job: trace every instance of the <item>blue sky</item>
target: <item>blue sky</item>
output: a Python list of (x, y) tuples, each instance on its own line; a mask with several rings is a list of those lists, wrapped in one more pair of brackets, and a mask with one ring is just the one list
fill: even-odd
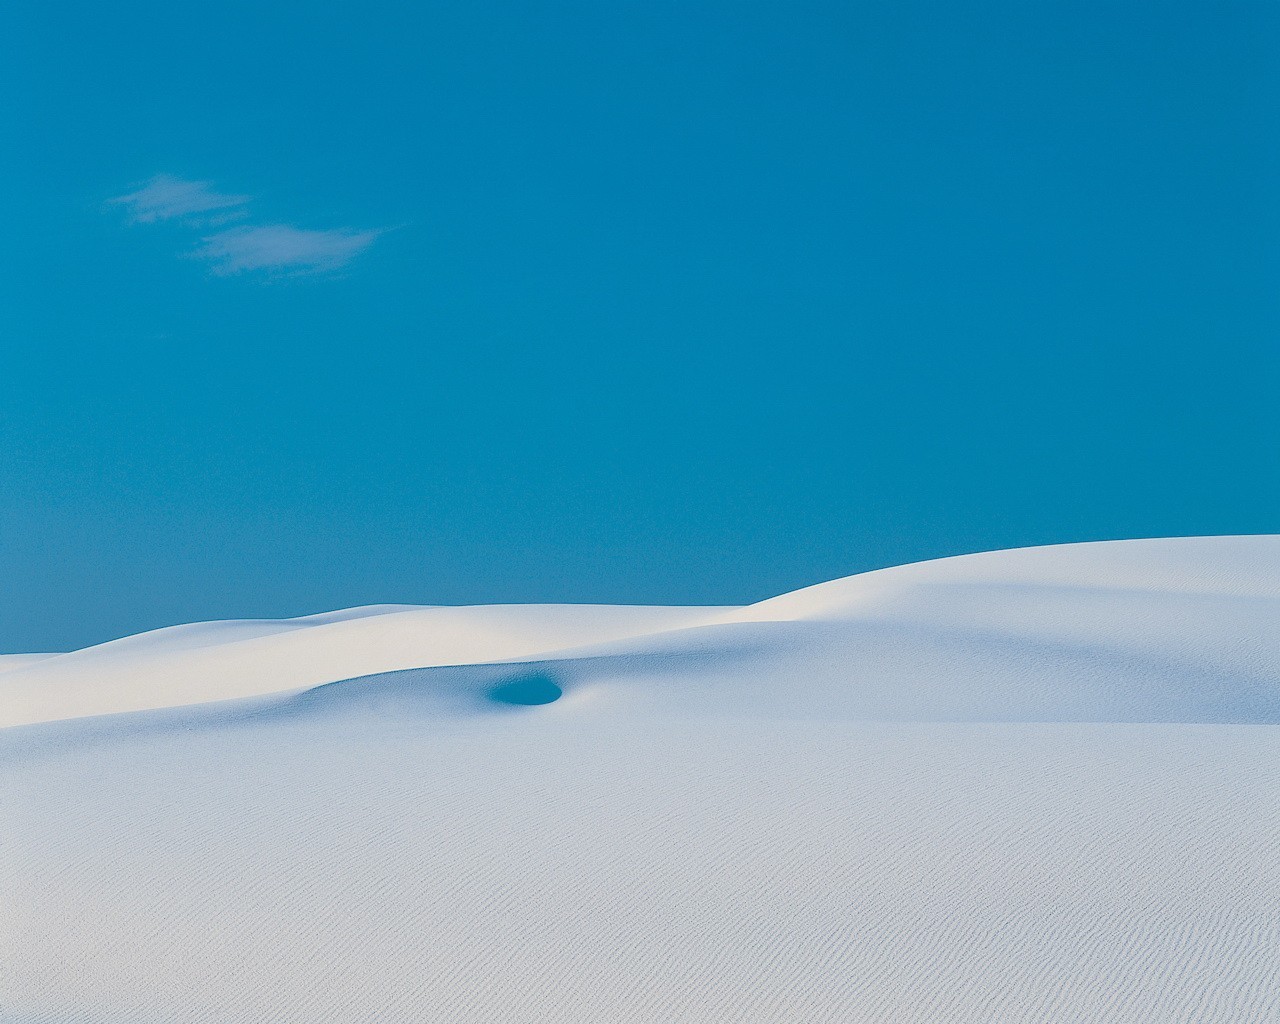
[(344, 4), (48, 4), (14, 0), (3, 15), (1, 197), (7, 224), (0, 290), (0, 650), (65, 649), (168, 623), (215, 617), (299, 614), (353, 604), (535, 601), (740, 602), (878, 566), (988, 548), (1135, 536), (1276, 531), (1280, 526), (1278, 107), (1275, 4), (871, 3)]

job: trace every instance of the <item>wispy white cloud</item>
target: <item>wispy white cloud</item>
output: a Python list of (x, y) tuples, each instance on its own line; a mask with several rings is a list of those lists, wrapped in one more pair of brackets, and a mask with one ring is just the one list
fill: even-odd
[(209, 262), (216, 274), (230, 274), (253, 270), (284, 271), (311, 273), (340, 268), (371, 245), (381, 232), (375, 231), (354, 231), (346, 229), (310, 230), (281, 224), (261, 226), (243, 226), (225, 230), (204, 238), (193, 255)]
[(224, 194), (214, 191), (207, 182), (185, 180), (169, 175), (161, 174), (155, 176), (135, 192), (112, 198), (109, 202), (124, 206), (132, 220), (141, 224), (178, 218), (191, 218), (197, 215), (221, 212), (222, 216), (236, 216), (242, 213), (242, 209), (250, 200), (249, 196)]
[[(305, 229), (286, 224), (262, 224), (242, 223), (234, 227), (225, 227), (203, 237), (190, 255), (209, 264), (214, 274), (227, 275), (255, 271), (301, 275), (335, 270), (346, 265), (377, 239), (383, 231), (340, 228), (324, 230)], [(206, 182), (190, 181), (163, 174), (154, 177), (136, 191), (109, 200), (125, 208), (132, 223), (144, 223), (175, 220), (189, 227), (202, 227), (207, 230), (248, 215), (249, 196), (218, 193)]]

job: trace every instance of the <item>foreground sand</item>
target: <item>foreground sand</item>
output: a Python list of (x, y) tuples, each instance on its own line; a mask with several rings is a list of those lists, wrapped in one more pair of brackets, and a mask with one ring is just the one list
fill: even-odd
[(743, 608), (373, 608), (287, 621), (201, 624), (159, 631), (63, 656), (0, 658), (0, 877), (0, 1019), (6, 1022), (313, 1021), (830, 1021), (834, 1022), (1269, 1021), (1280, 1015), (1280, 537), (1252, 537), (1123, 542), (997, 552), (867, 573)]

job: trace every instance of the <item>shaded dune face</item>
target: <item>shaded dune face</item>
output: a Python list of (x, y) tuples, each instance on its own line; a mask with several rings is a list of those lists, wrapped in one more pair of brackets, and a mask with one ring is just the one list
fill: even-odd
[(278, 622), (212, 623), (161, 631), (70, 654), (0, 663), (0, 845), (0, 1020), (17, 1022), (346, 1021), (384, 1019), (479, 1024), (686, 1021), (908, 1024), (1072, 1021), (1212, 1023), (1280, 1019), (1280, 538), (1255, 537), (1105, 543), (969, 556), (849, 577), (743, 608), (371, 608)]
[[(1280, 677), (1248, 664), (1226, 668), (1180, 656), (1099, 643), (1056, 642), (1014, 634), (976, 635), (895, 622), (805, 623), (713, 625), (653, 639), (621, 656), (592, 654), (524, 664), (417, 669), (338, 682), (295, 694), (242, 702), (277, 715), (333, 714), (461, 718), (524, 707), (583, 718), (674, 717), (695, 721), (725, 717), (824, 721), (1155, 722), (1268, 724), (1280, 722)], [(227, 703), (203, 706), (214, 718), (224, 714)], [(191, 721), (200, 718), (200, 708), (190, 708)]]

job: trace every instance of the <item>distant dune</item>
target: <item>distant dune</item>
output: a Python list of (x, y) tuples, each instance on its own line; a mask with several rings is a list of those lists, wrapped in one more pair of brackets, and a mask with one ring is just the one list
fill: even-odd
[(0, 657), (0, 1001), (1, 1022), (352, 1021), (523, 1022), (1264, 1022), (1280, 1015), (1280, 536), (1102, 542), (970, 555), (867, 573), (742, 607), (378, 606), (288, 620), (202, 623), (163, 629), (67, 654)]

